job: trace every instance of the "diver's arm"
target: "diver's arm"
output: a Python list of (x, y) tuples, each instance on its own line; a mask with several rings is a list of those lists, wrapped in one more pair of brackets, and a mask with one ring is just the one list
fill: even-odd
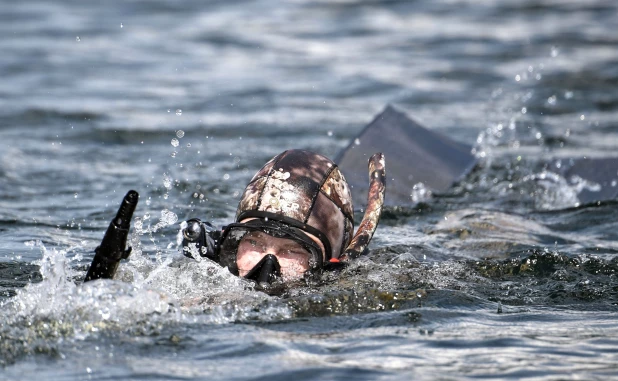
[(183, 228), (182, 233), (183, 238), (182, 245), (182, 251), (185, 256), (195, 259), (197, 255), (208, 258), (214, 261), (218, 262), (218, 254), (217, 245), (221, 235), (221, 231), (216, 229), (213, 225), (208, 222), (204, 222), (196, 218), (186, 221), (186, 227)]
[(136, 208), (139, 196), (136, 191), (132, 190), (127, 193), (122, 202), (116, 216), (111, 222), (105, 234), (101, 243), (95, 250), (95, 255), (83, 282), (99, 279), (113, 279), (120, 260), (128, 258), (131, 252), (131, 247), (125, 250), (130, 226), (131, 218)]

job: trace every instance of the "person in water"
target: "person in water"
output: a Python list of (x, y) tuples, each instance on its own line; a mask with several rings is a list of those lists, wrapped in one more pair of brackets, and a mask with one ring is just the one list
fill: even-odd
[[(384, 156), (380, 153), (374, 154), (369, 161), (370, 185), (365, 215), (354, 235), (354, 210), (349, 186), (336, 164), (326, 157), (310, 151), (293, 149), (285, 151), (271, 159), (259, 170), (246, 187), (237, 209), (235, 221), (220, 230), (215, 229), (208, 223), (196, 218), (188, 220), (183, 228), (183, 254), (192, 258), (199, 256), (208, 258), (229, 269), (232, 274), (254, 280), (261, 285), (302, 278), (305, 274), (319, 272), (326, 268), (338, 266), (359, 255), (366, 249), (377, 227), (383, 205), (385, 186), (385, 169)], [(110, 225), (101, 245), (96, 249), (95, 256), (84, 281), (102, 278), (113, 278), (120, 259), (129, 257), (130, 250), (125, 250), (126, 242), (131, 216), (137, 204), (138, 192), (130, 191), (125, 198), (117, 215)]]

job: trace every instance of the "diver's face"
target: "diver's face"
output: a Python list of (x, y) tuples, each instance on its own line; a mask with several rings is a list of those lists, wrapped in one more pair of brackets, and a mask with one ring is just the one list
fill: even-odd
[(273, 237), (263, 232), (258, 231), (254, 231), (245, 235), (239, 244), (237, 254), (237, 264), (240, 276), (244, 277), (265, 255), (272, 254), (276, 256), (281, 268), (281, 276), (284, 281), (296, 279), (300, 278), (310, 267), (309, 262), (310, 254), (302, 245), (295, 241), (290, 239)]

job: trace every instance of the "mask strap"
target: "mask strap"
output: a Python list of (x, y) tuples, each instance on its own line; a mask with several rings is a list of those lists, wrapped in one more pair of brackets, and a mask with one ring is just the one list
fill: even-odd
[(344, 251), (343, 255), (339, 258), (342, 262), (360, 256), (369, 244), (377, 227), (382, 211), (385, 189), (385, 161), (383, 153), (375, 153), (369, 160), (368, 164), (370, 185), (369, 185), (367, 205), (364, 216), (351, 242)]

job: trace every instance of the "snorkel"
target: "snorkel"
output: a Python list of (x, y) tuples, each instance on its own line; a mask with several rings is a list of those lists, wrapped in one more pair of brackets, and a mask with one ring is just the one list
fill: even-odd
[(358, 257), (365, 251), (371, 240), (377, 228), (382, 211), (384, 200), (386, 180), (385, 171), (385, 159), (383, 153), (375, 153), (369, 160), (368, 165), (370, 182), (367, 199), (367, 204), (364, 216), (350, 244), (347, 246), (339, 260), (345, 262)]

